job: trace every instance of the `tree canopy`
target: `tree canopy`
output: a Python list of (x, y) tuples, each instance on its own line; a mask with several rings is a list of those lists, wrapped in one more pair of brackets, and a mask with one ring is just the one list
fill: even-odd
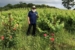
[(3, 10), (7, 10), (15, 8), (28, 8), (29, 7), (30, 8), (34, 5), (39, 8), (45, 7), (52, 8), (57, 8), (55, 7), (49, 6), (44, 4), (40, 5), (36, 5), (32, 3), (28, 3), (28, 4), (24, 2), (20, 2), (17, 4), (13, 4), (15, 5), (10, 4), (10, 3), (4, 6), (5, 7), (0, 7), (0, 11)]
[(73, 2), (75, 1), (73, 0), (62, 0), (62, 3), (65, 8), (70, 9), (74, 6)]

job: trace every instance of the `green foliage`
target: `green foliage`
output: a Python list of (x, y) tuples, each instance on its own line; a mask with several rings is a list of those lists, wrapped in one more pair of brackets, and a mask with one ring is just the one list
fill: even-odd
[[(37, 36), (34, 37), (30, 35), (31, 36), (27, 36), (25, 35), (27, 30), (28, 25), (27, 21), (27, 17), (28, 11), (31, 9), (27, 8), (20, 8), (16, 9), (12, 9), (7, 11), (4, 11), (0, 12), (0, 50), (51, 50), (51, 48), (53, 45), (52, 45), (50, 40), (52, 36), (51, 37), (51, 33), (54, 33), (54, 39), (55, 39), (54, 43), (55, 41), (54, 45), (56, 49), (59, 50), (63, 50), (61, 49), (66, 50), (74, 50), (75, 48), (75, 38), (74, 33), (70, 34), (72, 33), (69, 33), (74, 31), (75, 33), (75, 11), (71, 10), (63, 10), (55, 9), (45, 8), (41, 9), (39, 8), (37, 9), (39, 18), (37, 20), (37, 30), (38, 28), (39, 32), (38, 31), (36, 32)], [(11, 29), (9, 29), (10, 23), (9, 25), (9, 20), (13, 20), (11, 22)], [(13, 14), (11, 15), (11, 19), (7, 18), (9, 17), (8, 14), (9, 13)], [(47, 34), (47, 37), (44, 37), (43, 34)], [(11, 46), (11, 48), (6, 48), (7, 47), (8, 47)], [(12, 28), (14, 28), (15, 26), (16, 30)], [(5, 37), (4, 40), (3, 39), (2, 41), (3, 37)], [(3, 44), (3, 46), (5, 47), (1, 48)], [(13, 36), (12, 37), (12, 38), (9, 37)], [(67, 31), (69, 30), (70, 32)], [(6, 44), (6, 47), (5, 46)]]
[[(19, 26), (17, 25), (14, 26), (13, 22), (12, 24), (13, 20), (11, 17), (12, 16), (8, 16), (7, 19), (4, 17), (3, 16), (1, 21), (3, 21), (1, 23), (2, 27), (0, 31), (1, 32), (3, 33), (0, 34), (1, 36), (0, 37), (1, 37), (0, 41), (1, 40), (0, 42), (2, 47), (6, 47), (10, 48), (11, 47), (15, 47), (16, 43), (16, 33), (17, 29), (16, 31), (17, 28), (15, 28)], [(9, 15), (11, 14), (7, 14)]]
[(58, 20), (56, 15), (54, 15), (50, 17), (47, 17), (50, 15), (46, 14), (47, 16), (44, 15), (43, 19), (41, 16), (41, 19), (38, 20), (38, 28), (39, 26), (41, 30), (49, 32), (56, 32), (62, 29), (63, 29), (64, 25), (64, 22), (60, 22), (60, 20), (59, 18)]
[[(73, 0), (62, 0), (62, 3), (65, 8), (70, 9), (74, 6), (73, 2), (75, 1)], [(70, 3), (71, 3), (71, 4), (70, 5)]]
[(52, 8), (56, 8), (56, 7), (45, 5), (46, 4), (39, 5), (31, 3), (28, 3), (28, 4), (24, 2), (20, 2), (18, 3), (13, 5), (11, 4), (10, 3), (2, 7), (0, 7), (0, 11), (5, 11), (16, 8), (30, 8), (34, 5), (38, 8), (45, 8), (43, 7)]

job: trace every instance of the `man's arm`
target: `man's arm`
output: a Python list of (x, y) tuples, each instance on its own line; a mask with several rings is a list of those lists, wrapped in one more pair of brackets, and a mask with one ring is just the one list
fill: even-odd
[(36, 14), (37, 18), (39, 18), (37, 11)]
[(30, 24), (30, 18), (28, 16), (28, 24)]
[(39, 18), (38, 14), (37, 17), (38, 18)]
[(29, 10), (28, 17), (28, 24), (30, 24), (30, 12)]

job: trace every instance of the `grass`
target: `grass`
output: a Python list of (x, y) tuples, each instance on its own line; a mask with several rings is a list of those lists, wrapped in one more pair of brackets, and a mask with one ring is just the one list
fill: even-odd
[[(17, 33), (17, 39), (16, 37), (17, 41), (16, 39), (17, 43), (16, 47), (8, 48), (1, 48), (0, 50), (51, 50), (51, 45), (52, 47), (51, 42), (51, 41), (43, 36), (43, 33), (40, 37), (39, 33), (35, 33), (38, 35), (34, 36), (30, 35), (28, 36), (27, 37), (26, 32), (21, 32)], [(56, 33), (55, 34), (55, 40), (54, 44), (55, 50), (75, 50), (75, 37), (74, 36), (75, 34), (72, 34), (64, 30), (63, 30), (61, 31), (60, 31)]]
[[(53, 50), (51, 48), (53, 46), (51, 41), (50, 40), (49, 38), (45, 38), (43, 35), (45, 33), (41, 34), (40, 32), (36, 32), (36, 36), (32, 36), (32, 35), (30, 35), (28, 36), (26, 35), (26, 32), (28, 27), (28, 23), (27, 23), (27, 13), (28, 11), (27, 10), (24, 11), (24, 10), (20, 9), (20, 12), (19, 9), (18, 10), (16, 9), (14, 11), (12, 9), (11, 12), (12, 12), (14, 19), (14, 23), (18, 23), (19, 22), (20, 24), (19, 24), (19, 31), (16, 32), (17, 36), (16, 38), (17, 45), (15, 47), (12, 47), (12, 48), (2, 48), (2, 47), (0, 47), (0, 50)], [(67, 31), (65, 29), (63, 29), (58, 32), (55, 33), (55, 42), (54, 43), (55, 50), (75, 50), (75, 33), (71, 33)], [(7, 17), (7, 13), (10, 12), (10, 10), (9, 11), (4, 11), (2, 15)], [(37, 10), (40, 11), (39, 14), (42, 14), (43, 11), (42, 9)], [(1, 19), (0, 19), (0, 28), (2, 28), (2, 25), (1, 25)], [(39, 15), (43, 17), (42, 15)], [(18, 12), (17, 14), (16, 12)], [(50, 38), (51, 36), (49, 36)], [(52, 10), (53, 13), (53, 10)], [(22, 13), (22, 12), (24, 12)], [(24, 16), (24, 15), (26, 15)], [(1, 17), (2, 18), (2, 17)], [(6, 18), (5, 18), (6, 19)], [(19, 19), (18, 18), (19, 18)], [(1, 33), (1, 32), (0, 32)]]

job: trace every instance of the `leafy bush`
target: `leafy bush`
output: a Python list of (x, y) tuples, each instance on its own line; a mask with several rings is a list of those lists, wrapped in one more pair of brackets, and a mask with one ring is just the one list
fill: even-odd
[(16, 45), (16, 33), (18, 26), (18, 24), (16, 24), (16, 25), (12, 23), (13, 21), (13, 17), (12, 19), (10, 15), (12, 14), (8, 14), (9, 16), (8, 15), (8, 20), (6, 20), (4, 21), (6, 22), (2, 21), (2, 27), (3, 27), (0, 32), (2, 32), (0, 37), (2, 38), (0, 40), (1, 46), (6, 47), (12, 47)]

